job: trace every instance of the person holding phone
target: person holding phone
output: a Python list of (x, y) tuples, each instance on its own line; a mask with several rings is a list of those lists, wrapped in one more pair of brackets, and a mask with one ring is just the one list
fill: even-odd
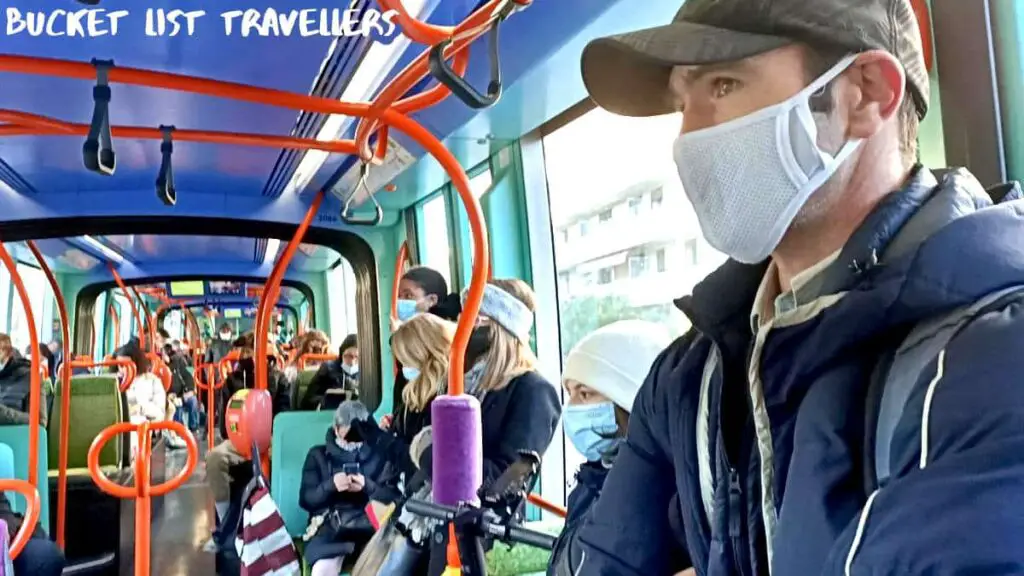
[(335, 576), (341, 572), (346, 558), (355, 558), (358, 552), (373, 536), (374, 528), (366, 512), (366, 507), (377, 488), (374, 478), (378, 477), (386, 462), (356, 435), (350, 435), (350, 423), (370, 417), (367, 409), (360, 401), (344, 401), (334, 412), (333, 426), (326, 433), (325, 443), (311, 448), (304, 462), (299, 505), (310, 513), (310, 522), (304, 537), (306, 544), (304, 551), (305, 560), (312, 568), (312, 576)]

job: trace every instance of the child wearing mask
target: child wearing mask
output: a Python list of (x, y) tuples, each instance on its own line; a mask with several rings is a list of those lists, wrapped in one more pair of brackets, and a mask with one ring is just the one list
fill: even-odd
[(577, 473), (575, 487), (569, 496), (565, 526), (554, 547), (547, 574), (576, 574), (582, 559), (581, 552), (575, 541), (576, 535), (600, 494), (606, 477), (613, 464), (618, 447), (625, 438), (629, 416), (634, 399), (655, 359), (672, 342), (668, 334), (660, 325), (642, 321), (628, 320), (614, 323), (589, 334), (574, 347), (564, 363), (562, 384), (568, 401), (563, 411), (563, 428), (572, 445), (586, 460)]
[(304, 463), (300, 493), (300, 506), (310, 513), (310, 523), (304, 538), (306, 542), (303, 553), (307, 564), (312, 567), (311, 576), (337, 576), (341, 571), (345, 558), (353, 557), (372, 536), (375, 531), (364, 509), (376, 490), (375, 478), (380, 474), (384, 461), (376, 452), (362, 442), (352, 442), (345, 440), (352, 422), (369, 418), (369, 411), (360, 401), (344, 401), (335, 410), (333, 426), (328, 429), (324, 444), (311, 448)]

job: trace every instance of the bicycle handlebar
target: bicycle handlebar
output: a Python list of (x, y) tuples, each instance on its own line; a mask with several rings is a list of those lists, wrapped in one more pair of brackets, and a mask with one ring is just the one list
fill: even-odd
[[(506, 543), (519, 543), (548, 550), (554, 549), (556, 538), (550, 535), (518, 526), (506, 525), (489, 518), (485, 515), (480, 518), (478, 525), (487, 535)], [(432, 503), (417, 499), (408, 499), (405, 504), (406, 509), (416, 515), (435, 519), (446, 523), (455, 521), (464, 510), (454, 507)]]

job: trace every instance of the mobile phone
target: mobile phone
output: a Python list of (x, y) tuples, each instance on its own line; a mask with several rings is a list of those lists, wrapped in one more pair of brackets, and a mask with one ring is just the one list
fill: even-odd
[(342, 472), (347, 475), (360, 475), (360, 463), (345, 463), (342, 468)]

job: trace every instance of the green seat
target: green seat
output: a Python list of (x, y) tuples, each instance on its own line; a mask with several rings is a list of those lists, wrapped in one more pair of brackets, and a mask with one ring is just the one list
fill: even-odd
[[(85, 468), (87, 464), (87, 455), (91, 444), (96, 436), (109, 426), (123, 421), (121, 395), (116, 377), (112, 375), (85, 375), (73, 377), (71, 381), (71, 404), (68, 449), (68, 468)], [(49, 445), (49, 469), (56, 470), (59, 466), (59, 437), (61, 422), (60, 404), (61, 400), (61, 391), (58, 387), (54, 403), (54, 409), (49, 421), (48, 434), (55, 441)], [(104, 446), (100, 455), (100, 466), (117, 466), (121, 461), (121, 442), (114, 438)]]
[(333, 424), (333, 412), (325, 411), (317, 412), (297, 411), (278, 413), (273, 422), (271, 481), (271, 496), (281, 512), (289, 534), (293, 537), (299, 537), (304, 533), (308, 523), (308, 513), (299, 506), (299, 496), (303, 464), (310, 448), (323, 443), (327, 429)]
[(292, 406), (296, 408), (300, 408), (299, 402), (301, 401), (312, 380), (319, 368), (314, 369), (304, 370), (297, 375), (295, 386), (293, 387), (292, 394)]
[[(487, 576), (514, 576), (546, 573), (548, 563), (551, 555), (550, 551), (521, 544), (510, 547), (497, 542), (494, 547), (487, 555)], [(561, 519), (554, 521), (528, 522), (523, 527), (553, 535), (557, 535), (562, 531), (563, 521)]]
[[(15, 478), (28, 480), (28, 461), (29, 429), (28, 425), (11, 425), (9, 426), (0, 426), (0, 443), (6, 444), (12, 448), (14, 454)], [(41, 503), (41, 511), (39, 521), (40, 526), (49, 533), (49, 492), (47, 484), (48, 456), (47, 441), (47, 432), (45, 428), (40, 427), (38, 452), (37, 453), (37, 471), (40, 484), (39, 495)], [(12, 506), (15, 512), (24, 512), (26, 508), (25, 499), (19, 495), (15, 495)]]

